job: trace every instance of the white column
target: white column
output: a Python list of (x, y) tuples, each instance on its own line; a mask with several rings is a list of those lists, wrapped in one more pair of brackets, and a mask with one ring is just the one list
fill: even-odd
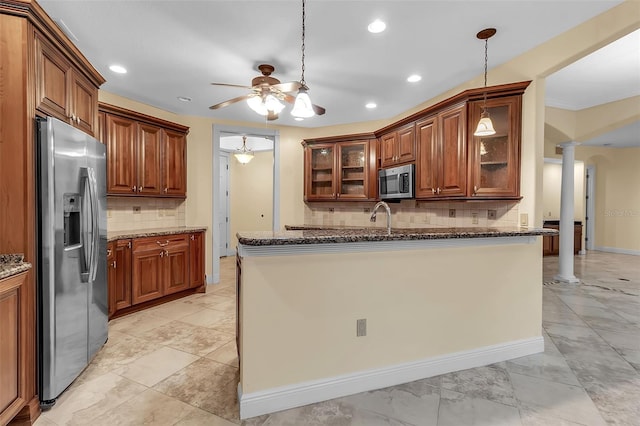
[(574, 275), (574, 176), (575, 146), (579, 144), (576, 142), (569, 142), (558, 145), (563, 148), (562, 167), (561, 198), (559, 234), (560, 241), (559, 250), (559, 272), (553, 279), (568, 283), (578, 283), (579, 281)]

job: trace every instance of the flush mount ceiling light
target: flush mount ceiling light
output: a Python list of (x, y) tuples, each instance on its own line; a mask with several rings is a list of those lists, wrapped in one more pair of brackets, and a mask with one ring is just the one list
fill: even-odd
[(237, 149), (234, 155), (238, 162), (242, 164), (246, 164), (248, 163), (253, 159), (254, 155), (253, 151), (247, 148), (246, 145), (246, 136), (243, 136), (243, 144), (241, 148)]
[(192, 100), (192, 98), (184, 96), (178, 96), (177, 99), (183, 102), (191, 102)]
[(488, 39), (497, 33), (495, 28), (486, 28), (477, 33), (477, 38), (485, 41), (484, 77), (484, 86), (485, 90), (484, 95), (483, 109), (481, 114), (481, 118), (474, 133), (474, 136), (489, 136), (495, 134), (496, 132), (486, 107), (486, 102), (487, 94), (486, 90), (487, 84), (487, 74), (488, 52)]
[(373, 109), (377, 107), (377, 104), (373, 102), (370, 102), (366, 104), (365, 107), (369, 109)]
[(382, 21), (379, 19), (375, 20), (369, 24), (367, 28), (369, 32), (374, 33), (379, 33), (383, 32), (386, 28), (386, 24)]
[(110, 66), (109, 67), (109, 68), (112, 72), (120, 74), (124, 74), (127, 73), (127, 69), (120, 65), (115, 64)]
[(419, 75), (415, 74), (411, 75), (407, 78), (407, 81), (412, 83), (417, 82), (418, 82), (423, 78)]
[(294, 117), (307, 118), (314, 116), (315, 114), (311, 100), (307, 92), (308, 88), (306, 85), (304, 77), (305, 69), (305, 21), (306, 15), (305, 4), (305, 0), (302, 0), (302, 24), (301, 65), (301, 70), (302, 70), (300, 82), (300, 87), (296, 96), (294, 106), (291, 113)]

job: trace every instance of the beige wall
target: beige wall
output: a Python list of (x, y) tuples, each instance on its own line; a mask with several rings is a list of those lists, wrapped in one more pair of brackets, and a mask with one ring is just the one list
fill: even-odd
[(231, 240), (229, 246), (235, 251), (237, 244), (236, 232), (241, 231), (268, 231), (272, 229), (273, 221), (273, 151), (256, 152), (253, 159), (247, 164), (241, 164), (231, 155), (229, 160), (230, 178), (229, 184), (230, 192), (230, 216)]
[[(530, 226), (541, 226), (543, 218), (542, 201), (542, 179), (544, 143), (544, 77), (640, 27), (639, 9), (640, 2), (628, 0), (606, 12), (500, 66), (489, 70), (488, 85), (533, 79), (523, 98), (523, 122), (521, 176), (521, 194), (523, 198), (518, 207), (520, 213), (528, 213)], [(188, 197), (186, 201), (185, 225), (208, 226), (206, 274), (212, 274), (212, 258), (210, 254), (212, 243), (212, 125), (222, 124), (226, 125), (250, 127), (256, 125), (215, 119), (208, 117), (181, 116), (101, 91), (100, 100), (190, 126), (187, 146), (188, 152)], [(280, 175), (287, 178), (280, 181), (280, 224), (302, 223), (305, 218), (303, 196), (303, 153), (300, 141), (305, 138), (371, 131), (469, 88), (483, 86), (482, 74), (477, 77), (388, 120), (323, 128), (309, 129), (272, 126), (280, 131)]]
[[(241, 381), (243, 394), (282, 386), (421, 360), (431, 357), (540, 336), (542, 296), (541, 239), (536, 237), (536, 243), (452, 248), (444, 247), (416, 250), (358, 253), (346, 253), (269, 257), (243, 257), (242, 283), (250, 283), (241, 290), (242, 319), (241, 328)], [(367, 319), (367, 337), (356, 337), (356, 319)], [(289, 279), (284, 279), (283, 270), (287, 271)]]
[[(556, 163), (545, 162), (543, 170), (543, 208), (544, 220), (560, 220), (561, 187), (562, 164)], [(585, 212), (585, 170), (583, 162), (577, 161), (574, 165), (574, 219), (584, 222)]]

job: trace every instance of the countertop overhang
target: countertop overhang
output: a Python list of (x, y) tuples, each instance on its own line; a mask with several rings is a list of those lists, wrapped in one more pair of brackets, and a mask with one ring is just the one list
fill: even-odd
[(386, 228), (374, 227), (341, 227), (305, 226), (287, 225), (283, 231), (237, 232), (238, 243), (247, 246), (274, 246), (342, 243), (397, 241), (428, 240), (494, 238), (507, 237), (528, 237), (550, 235), (557, 235), (557, 231), (552, 229), (534, 228), (502, 227), (498, 228), (486, 227), (460, 228), (392, 228), (389, 236)]
[(32, 266), (29, 262), (24, 262), (24, 256), (21, 254), (0, 254), (0, 279), (7, 278), (29, 270)]
[(107, 232), (107, 240), (108, 242), (125, 239), (142, 238), (146, 237), (161, 236), (181, 234), (195, 232), (202, 232), (207, 230), (207, 227), (182, 227), (156, 228), (135, 230), (115, 231)]

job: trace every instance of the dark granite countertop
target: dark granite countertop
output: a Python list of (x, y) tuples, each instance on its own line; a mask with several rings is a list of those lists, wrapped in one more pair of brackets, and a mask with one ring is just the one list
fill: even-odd
[(250, 246), (281, 245), (312, 244), (387, 241), (450, 239), (507, 237), (524, 236), (557, 235), (557, 231), (552, 229), (532, 228), (519, 228), (515, 227), (507, 228), (482, 228), (478, 227), (472, 228), (391, 228), (391, 235), (387, 235), (386, 228), (354, 227), (293, 226), (287, 225), (283, 231), (237, 232), (238, 243)]
[(206, 231), (207, 227), (172, 227), (170, 228), (157, 228), (137, 230), (116, 231), (108, 232), (107, 237), (108, 242), (109, 242), (121, 239), (140, 238), (156, 236), (172, 235), (195, 232)]
[(31, 264), (24, 261), (24, 256), (21, 254), (0, 254), (0, 279), (4, 279), (23, 272), (27, 271), (31, 268)]

